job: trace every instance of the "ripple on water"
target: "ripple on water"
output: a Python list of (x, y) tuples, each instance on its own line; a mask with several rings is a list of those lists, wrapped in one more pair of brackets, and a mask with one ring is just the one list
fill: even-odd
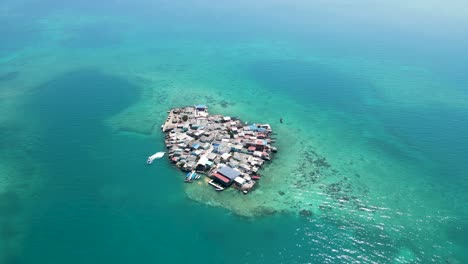
[(5, 82), (16, 79), (18, 77), (19, 73), (20, 72), (15, 71), (11, 71), (13, 72), (0, 73), (0, 82)]

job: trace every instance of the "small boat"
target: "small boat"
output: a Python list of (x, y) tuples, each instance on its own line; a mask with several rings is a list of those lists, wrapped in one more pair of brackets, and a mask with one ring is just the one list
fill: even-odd
[(260, 176), (255, 175), (257, 176), (252, 176), (251, 178), (256, 181), (261, 179)]
[(190, 172), (189, 171), (186, 175), (185, 180), (184, 178), (184, 182), (189, 183), (193, 182), (192, 181), (191, 177), (192, 179), (192, 173)]
[(208, 181), (210, 182), (208, 183), (214, 187), (216, 191), (223, 191), (224, 189), (222, 186), (214, 182), (214, 180), (210, 180), (212, 181)]
[(198, 173), (195, 177), (195, 181), (196, 180), (200, 179), (201, 175), (199, 174)]
[(184, 182), (190, 183), (199, 178), (200, 176), (196, 173), (193, 171), (189, 172), (186, 175)]
[(154, 154), (149, 157), (148, 156), (147, 163), (148, 164), (152, 164), (152, 162), (156, 159), (158, 159), (164, 156), (165, 152), (158, 152)]

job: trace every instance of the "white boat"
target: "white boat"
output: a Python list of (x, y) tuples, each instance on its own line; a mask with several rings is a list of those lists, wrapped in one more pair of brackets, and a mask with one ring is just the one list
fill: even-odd
[(147, 163), (150, 164), (156, 159), (158, 159), (164, 156), (165, 152), (158, 152), (154, 154), (149, 157), (148, 156)]
[(222, 186), (214, 182), (214, 180), (210, 180), (209, 183), (211, 185), (216, 188), (214, 189), (217, 191), (223, 191), (224, 189)]

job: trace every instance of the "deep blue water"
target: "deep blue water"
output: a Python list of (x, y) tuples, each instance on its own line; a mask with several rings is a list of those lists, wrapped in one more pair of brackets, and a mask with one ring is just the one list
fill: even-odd
[(366, 81), (351, 76), (347, 76), (319, 63), (309, 63), (301, 61), (266, 61), (254, 64), (249, 70), (253, 79), (257, 80), (273, 92), (282, 92), (286, 91), (296, 99), (300, 103), (304, 105), (319, 105), (325, 108), (329, 107), (343, 111), (352, 112), (358, 112), (364, 110), (363, 97), (360, 93), (365, 93), (369, 85)]

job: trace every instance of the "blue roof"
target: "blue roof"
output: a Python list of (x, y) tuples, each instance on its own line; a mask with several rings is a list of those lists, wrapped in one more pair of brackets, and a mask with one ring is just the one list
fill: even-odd
[(259, 127), (255, 125), (250, 125), (249, 127), (250, 128), (248, 129), (252, 131), (263, 132), (267, 130), (264, 128)]
[(195, 144), (192, 146), (194, 149), (197, 149), (201, 146), (199, 144)]
[(201, 104), (194, 106), (198, 109), (203, 108), (207, 108), (206, 105)]
[(220, 173), (225, 176), (232, 180), (240, 175), (240, 172), (239, 172), (228, 166), (221, 167), (223, 168), (218, 169), (218, 173)]

